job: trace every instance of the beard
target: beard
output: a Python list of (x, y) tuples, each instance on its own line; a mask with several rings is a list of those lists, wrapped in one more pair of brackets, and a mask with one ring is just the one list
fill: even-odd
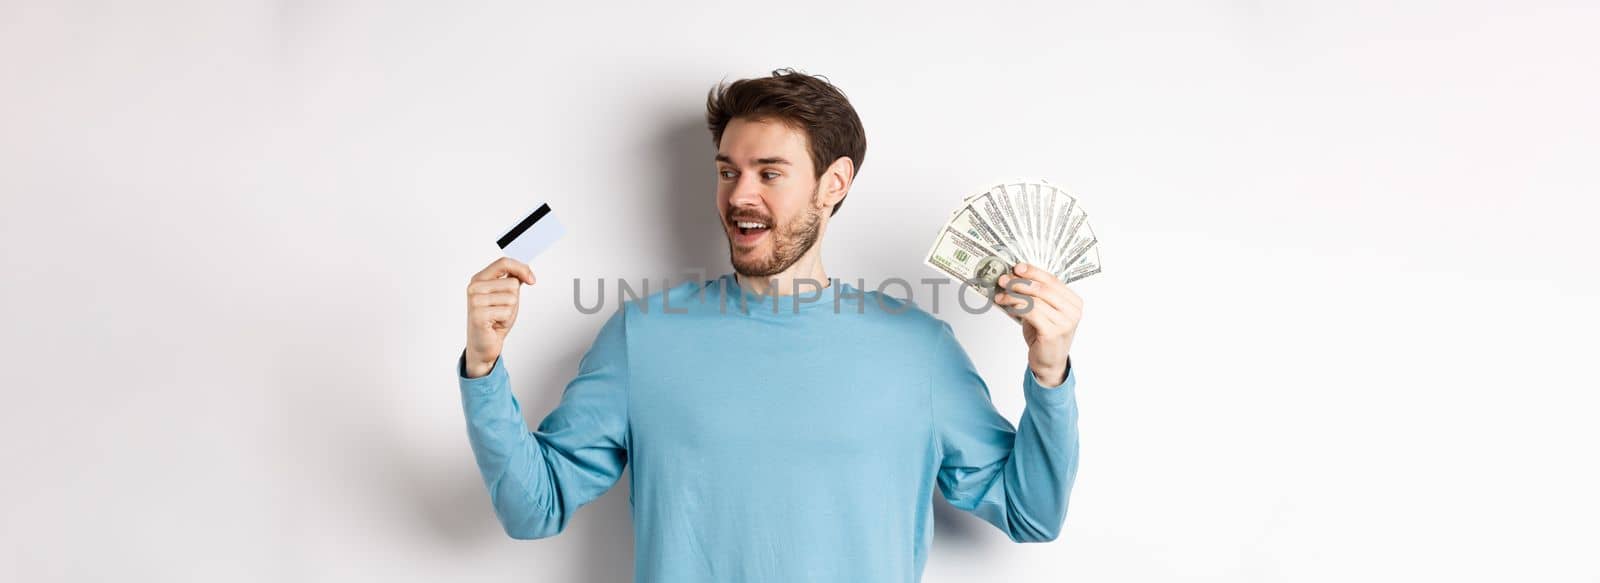
[[(815, 245), (820, 233), (821, 211), (809, 204), (802, 214), (786, 224), (778, 224), (770, 220), (763, 221), (770, 225), (771, 250), (764, 255), (742, 257), (734, 250), (731, 235), (728, 242), (731, 263), (738, 274), (748, 277), (770, 277), (786, 270)], [(820, 193), (820, 182), (812, 197), (814, 203)]]

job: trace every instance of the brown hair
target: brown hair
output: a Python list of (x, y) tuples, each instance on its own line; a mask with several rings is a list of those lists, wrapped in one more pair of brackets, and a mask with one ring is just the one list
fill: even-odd
[[(743, 79), (727, 84), (719, 83), (707, 93), (706, 120), (715, 145), (719, 147), (726, 125), (735, 118), (778, 121), (803, 132), (807, 138), (816, 178), (820, 179), (827, 167), (841, 156), (850, 157), (857, 174), (864, 161), (866, 138), (860, 119), (844, 94), (824, 77), (805, 74), (790, 68), (773, 70), (770, 77)], [(836, 214), (843, 202), (842, 198), (833, 208), (829, 215)]]

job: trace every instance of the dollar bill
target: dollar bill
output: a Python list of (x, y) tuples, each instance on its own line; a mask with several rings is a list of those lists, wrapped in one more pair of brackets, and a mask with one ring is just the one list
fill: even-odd
[[(1040, 184), (1034, 183), (1024, 184), (1025, 199), (1027, 203), (1025, 208), (1028, 220), (1034, 233), (1034, 240), (1042, 242), (1043, 226), (1043, 192)], [(1041, 245), (1037, 250), (1038, 254), (1035, 259), (1041, 259), (1047, 255), (1048, 249)]]
[(1051, 220), (1051, 226), (1045, 235), (1046, 246), (1051, 250), (1047, 260), (1047, 269), (1054, 273), (1066, 267), (1075, 257), (1071, 256), (1073, 250), (1068, 250), (1072, 242), (1087, 220), (1087, 214), (1075, 196), (1058, 187), (1052, 187), (1059, 201), (1055, 214)]
[(997, 191), (992, 190), (977, 195), (969, 204), (963, 206), (972, 208), (977, 219), (982, 221), (1001, 243), (1015, 260), (1020, 261), (1024, 258), (1025, 252), (1020, 244), (1021, 236), (1007, 219), (1003, 204), (999, 198)]
[(1008, 261), (1004, 255), (975, 238), (952, 226), (946, 225), (935, 240), (928, 253), (925, 262), (986, 297), (991, 297), (996, 288), (999, 276), (1010, 270), (1014, 263)]
[(1001, 185), (996, 192), (996, 198), (1002, 202), (1003, 218), (1017, 235), (1018, 241), (1018, 247), (1026, 258), (1037, 257), (1037, 252), (1032, 244), (1033, 234), (1023, 221), (1024, 213), (1023, 209), (1024, 198), (1020, 190), (1021, 183)]
[(1091, 248), (1060, 273), (1055, 274), (1062, 283), (1070, 283), (1101, 272), (1099, 250), (1097, 246)]
[(1057, 218), (1057, 206), (1063, 199), (1055, 187), (1047, 184), (1039, 184), (1041, 196), (1041, 217), (1040, 221), (1044, 244), (1045, 253), (1040, 259), (1044, 268), (1049, 269), (1059, 252), (1057, 248), (1052, 244), (1052, 235)]
[(1059, 267), (1063, 269), (1074, 263), (1084, 254), (1097, 245), (1098, 241), (1091, 226), (1087, 222), (1087, 214), (1083, 213), (1080, 217), (1074, 217), (1078, 224), (1071, 228), (1071, 238), (1062, 248), (1064, 261), (1059, 263)]
[(984, 219), (982, 214), (970, 204), (962, 206), (947, 224), (947, 228), (953, 228), (970, 236), (977, 239), (1005, 258), (1012, 265), (1022, 261), (1021, 257), (1011, 247), (1014, 238), (1002, 236), (990, 222)]
[[(1064, 282), (1074, 281), (1099, 273), (1101, 269), (1097, 237), (1088, 223), (1088, 214), (1078, 197), (1045, 180), (1003, 181), (989, 188), (967, 195), (949, 216), (926, 259), (926, 263), (964, 282), (980, 275), (998, 275), (1021, 262), (1043, 268)], [(987, 295), (992, 292), (992, 282), (984, 285), (980, 277), (973, 289)], [(990, 254), (996, 260), (983, 263)]]

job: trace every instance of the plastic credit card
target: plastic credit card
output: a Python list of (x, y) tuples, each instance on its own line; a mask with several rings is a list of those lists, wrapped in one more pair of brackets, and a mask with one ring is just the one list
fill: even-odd
[(535, 209), (498, 239), (497, 244), (505, 255), (527, 264), (534, 258), (549, 247), (558, 239), (565, 234), (565, 229), (552, 213), (548, 204), (540, 202)]

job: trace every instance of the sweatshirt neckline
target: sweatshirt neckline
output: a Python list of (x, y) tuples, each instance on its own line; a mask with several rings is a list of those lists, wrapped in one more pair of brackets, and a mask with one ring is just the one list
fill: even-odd
[[(801, 286), (800, 294), (776, 295), (762, 295), (744, 288), (739, 282), (735, 272), (728, 272), (719, 277), (721, 289), (725, 290), (724, 299), (735, 310), (739, 309), (741, 297), (747, 313), (761, 312), (776, 315), (794, 315), (796, 302), (800, 313), (808, 313), (823, 309), (831, 309), (835, 302), (834, 295), (839, 294), (839, 303), (843, 306), (846, 302), (859, 301), (862, 297), (859, 289), (847, 282), (838, 278), (832, 278), (824, 282), (825, 286), (815, 290), (809, 285)], [(774, 303), (778, 304), (774, 314)]]

